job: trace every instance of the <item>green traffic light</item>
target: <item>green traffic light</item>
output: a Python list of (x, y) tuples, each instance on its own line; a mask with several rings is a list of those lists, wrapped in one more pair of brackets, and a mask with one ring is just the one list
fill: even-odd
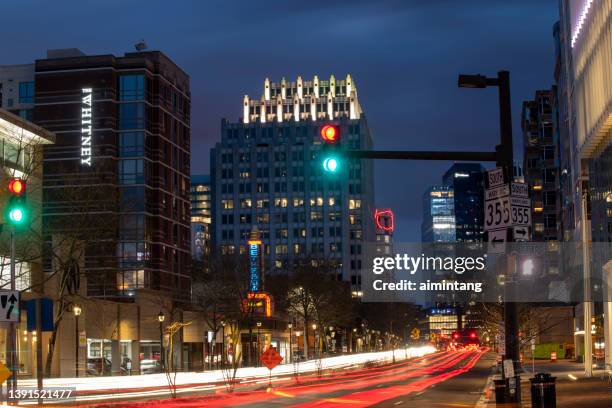
[(336, 172), (339, 166), (338, 160), (336, 158), (332, 157), (327, 157), (323, 162), (323, 169), (327, 172), (332, 172), (330, 173)]
[(24, 213), (22, 209), (18, 207), (10, 209), (9, 213), (9, 217), (10, 221), (14, 224), (21, 224), (24, 220)]

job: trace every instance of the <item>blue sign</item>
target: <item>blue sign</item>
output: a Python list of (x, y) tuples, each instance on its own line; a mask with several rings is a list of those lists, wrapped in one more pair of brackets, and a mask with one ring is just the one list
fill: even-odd
[[(54, 322), (53, 309), (53, 300), (46, 298), (40, 298), (41, 306), (41, 331), (53, 331)], [(36, 331), (36, 309), (37, 299), (33, 299), (25, 302), (25, 306), (27, 314), (27, 331)]]
[(259, 249), (257, 244), (249, 244), (250, 266), (250, 292), (258, 292), (260, 287), (259, 270), (258, 263), (259, 253)]

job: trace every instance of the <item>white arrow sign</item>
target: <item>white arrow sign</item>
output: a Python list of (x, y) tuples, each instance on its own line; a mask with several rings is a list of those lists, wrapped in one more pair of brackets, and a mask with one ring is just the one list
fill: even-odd
[(20, 304), (19, 305), (20, 295), (18, 291), (0, 291), (0, 322), (19, 322)]

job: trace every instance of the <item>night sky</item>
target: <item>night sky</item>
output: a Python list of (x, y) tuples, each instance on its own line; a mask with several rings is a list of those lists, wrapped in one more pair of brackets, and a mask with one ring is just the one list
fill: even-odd
[[(162, 50), (191, 76), (192, 108), (192, 174), (209, 173), (209, 150), (219, 138), (220, 118), (239, 119), (243, 94), (259, 98), (263, 90), (263, 78), (293, 80), (299, 75), (305, 78), (353, 75), (377, 149), (449, 150), (492, 150), (498, 138), (497, 89), (475, 90), (457, 88), (457, 73), (481, 73), (493, 76), (499, 69), (511, 70), (515, 148), (516, 155), (521, 150), (520, 109), (522, 101), (533, 97), (535, 90), (549, 88), (552, 83), (554, 48), (551, 25), (558, 20), (558, 0), (482, 0), (340, 1), (322, 0), (300, 1), (135, 1), (41, 1), (3, 1), (3, 19), (0, 29), (2, 41), (0, 64), (28, 63), (45, 56), (46, 49), (77, 47), (87, 54), (121, 54), (134, 50), (133, 45), (143, 38), (151, 50)], [(398, 240), (420, 241), (422, 194), (429, 185), (438, 183), (449, 162), (376, 162), (376, 206), (393, 208), (396, 215), (396, 236)]]

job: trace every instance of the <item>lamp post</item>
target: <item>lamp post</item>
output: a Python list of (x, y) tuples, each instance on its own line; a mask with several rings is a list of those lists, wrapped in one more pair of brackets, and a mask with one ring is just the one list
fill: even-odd
[(314, 351), (313, 356), (314, 354), (314, 358), (317, 358), (318, 351), (317, 346), (317, 334), (316, 330), (317, 328), (317, 324), (313, 323), (312, 325), (313, 333), (313, 337)]
[(79, 317), (81, 314), (82, 310), (79, 305), (75, 304), (73, 307), (73, 311), (75, 318), (75, 376), (79, 378), (79, 321)]
[(293, 361), (292, 360), (292, 327), (293, 327), (292, 323), (288, 323), (287, 327), (289, 328), (289, 362)]
[(165, 371), (165, 364), (163, 340), (163, 323), (165, 319), (165, 316), (161, 310), (158, 315), (159, 326), (160, 338), (160, 364), (162, 371)]
[(257, 365), (258, 367), (260, 363), (259, 358), (260, 360), (260, 329), (262, 324), (259, 320), (256, 324), (257, 328)]
[(225, 338), (224, 330), (225, 328), (226, 322), (222, 320), (221, 322), (222, 330), (222, 348), (221, 361), (221, 365), (222, 369), (224, 367), (225, 357), (225, 342), (224, 344)]

